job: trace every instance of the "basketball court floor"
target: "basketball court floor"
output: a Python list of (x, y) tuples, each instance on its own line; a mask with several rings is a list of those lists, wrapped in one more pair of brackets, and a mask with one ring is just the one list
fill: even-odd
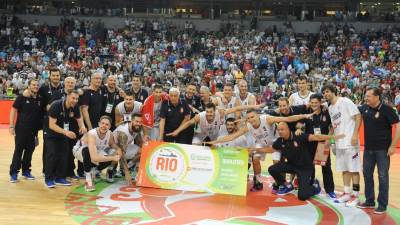
[[(126, 187), (122, 180), (110, 184), (100, 181), (96, 186), (97, 190), (87, 194), (82, 187), (83, 181), (75, 181), (73, 187), (57, 187), (53, 189), (46, 189), (41, 172), (42, 167), (41, 162), (41, 144), (34, 152), (32, 163), (33, 174), (37, 180), (31, 181), (22, 179), (16, 184), (10, 183), (8, 173), (14, 146), (13, 138), (9, 135), (7, 127), (0, 125), (0, 225), (28, 225), (84, 224), (90, 225), (147, 224), (173, 225), (184, 224), (247, 224), (251, 225), (264, 224), (355, 224), (365, 225), (370, 224), (384, 225), (395, 224), (400, 224), (400, 150), (391, 158), (390, 179), (390, 206), (386, 215), (374, 215), (372, 210), (363, 210), (343, 206), (335, 203), (322, 194), (307, 201), (299, 201), (293, 193), (286, 196), (272, 195), (268, 186), (271, 181), (270, 177), (265, 176), (264, 183), (265, 189), (259, 193), (248, 192), (246, 197), (158, 189), (134, 187)], [(342, 190), (341, 174), (334, 173), (338, 193)], [(271, 162), (270, 157), (263, 166), (264, 172)], [(318, 172), (317, 178), (321, 178), (320, 169), (316, 168)]]

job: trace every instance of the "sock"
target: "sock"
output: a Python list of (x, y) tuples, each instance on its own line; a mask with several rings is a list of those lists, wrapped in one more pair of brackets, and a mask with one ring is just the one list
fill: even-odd
[(348, 194), (348, 196), (351, 192), (351, 190), (350, 186), (344, 186), (344, 194)]
[(358, 197), (360, 188), (359, 184), (353, 184), (353, 196)]
[(93, 186), (92, 177), (91, 172), (85, 172), (85, 175), (86, 181), (88, 185), (89, 186)]

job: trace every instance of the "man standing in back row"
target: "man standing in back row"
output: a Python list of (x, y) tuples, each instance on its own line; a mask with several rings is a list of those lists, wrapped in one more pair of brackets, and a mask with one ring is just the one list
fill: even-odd
[[(375, 208), (374, 178), (373, 176), (374, 172), (375, 166), (377, 164), (378, 172), (379, 185), (378, 206), (373, 213), (377, 214), (382, 214), (386, 212), (388, 202), (389, 180), (389, 176), (390, 156), (394, 154), (396, 150), (396, 145), (400, 138), (400, 125), (398, 116), (393, 108), (383, 103), (380, 98), (381, 93), (378, 88), (368, 88), (365, 97), (366, 103), (359, 108), (364, 122), (365, 146), (363, 161), (363, 170), (365, 186), (365, 193), (366, 201), (358, 205), (359, 208)], [(396, 127), (394, 138), (392, 140), (392, 126)]]

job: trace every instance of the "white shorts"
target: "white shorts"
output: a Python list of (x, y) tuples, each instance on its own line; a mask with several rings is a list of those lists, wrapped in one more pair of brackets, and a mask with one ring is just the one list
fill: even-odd
[(129, 145), (128, 144), (127, 149), (125, 155), (125, 159), (129, 160), (134, 158), (138, 153), (140, 149), (141, 148), (137, 145), (133, 144)]
[(336, 171), (339, 172), (361, 172), (361, 163), (360, 150), (358, 146), (354, 146), (356, 147), (352, 147), (343, 149), (336, 149)]

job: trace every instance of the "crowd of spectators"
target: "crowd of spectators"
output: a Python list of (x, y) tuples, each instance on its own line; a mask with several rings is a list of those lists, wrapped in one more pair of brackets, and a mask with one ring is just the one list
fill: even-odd
[(37, 77), (42, 84), (47, 82), (50, 67), (57, 67), (64, 76), (72, 75), (78, 79), (77, 86), (88, 86), (90, 74), (99, 70), (105, 79), (110, 74), (118, 75), (118, 86), (125, 88), (129, 85), (132, 73), (143, 77), (143, 88), (150, 88), (153, 83), (161, 83), (166, 90), (173, 86), (184, 89), (187, 83), (196, 83), (198, 87), (206, 85), (214, 92), (221, 90), (225, 83), (234, 83), (238, 79), (246, 79), (249, 85), (249, 91), (255, 93), (258, 101), (274, 105), (278, 97), (287, 96), (296, 91), (296, 78), (301, 75), (306, 75), (313, 91), (319, 91), (323, 85), (329, 82), (335, 84), (340, 94), (349, 97), (357, 104), (362, 104), (366, 86), (376, 86), (382, 89), (384, 102), (400, 109), (400, 38), (399, 27), (386, 26), (378, 30), (371, 29), (361, 33), (354, 25), (343, 23), (322, 23), (318, 34), (294, 33), (290, 25), (282, 32), (278, 32), (277, 27), (267, 27), (262, 32), (253, 30), (247, 31), (238, 26), (234, 26), (215, 32), (207, 32), (197, 31), (193, 25), (188, 22), (181, 29), (163, 20), (126, 19), (124, 29), (105, 28), (103, 21), (79, 20), (73, 17), (63, 19), (56, 28), (34, 21), (28, 24), (20, 22), (12, 16), (2, 16), (0, 22), (0, 96), (11, 97), (21, 93), (27, 85), (28, 78)]

